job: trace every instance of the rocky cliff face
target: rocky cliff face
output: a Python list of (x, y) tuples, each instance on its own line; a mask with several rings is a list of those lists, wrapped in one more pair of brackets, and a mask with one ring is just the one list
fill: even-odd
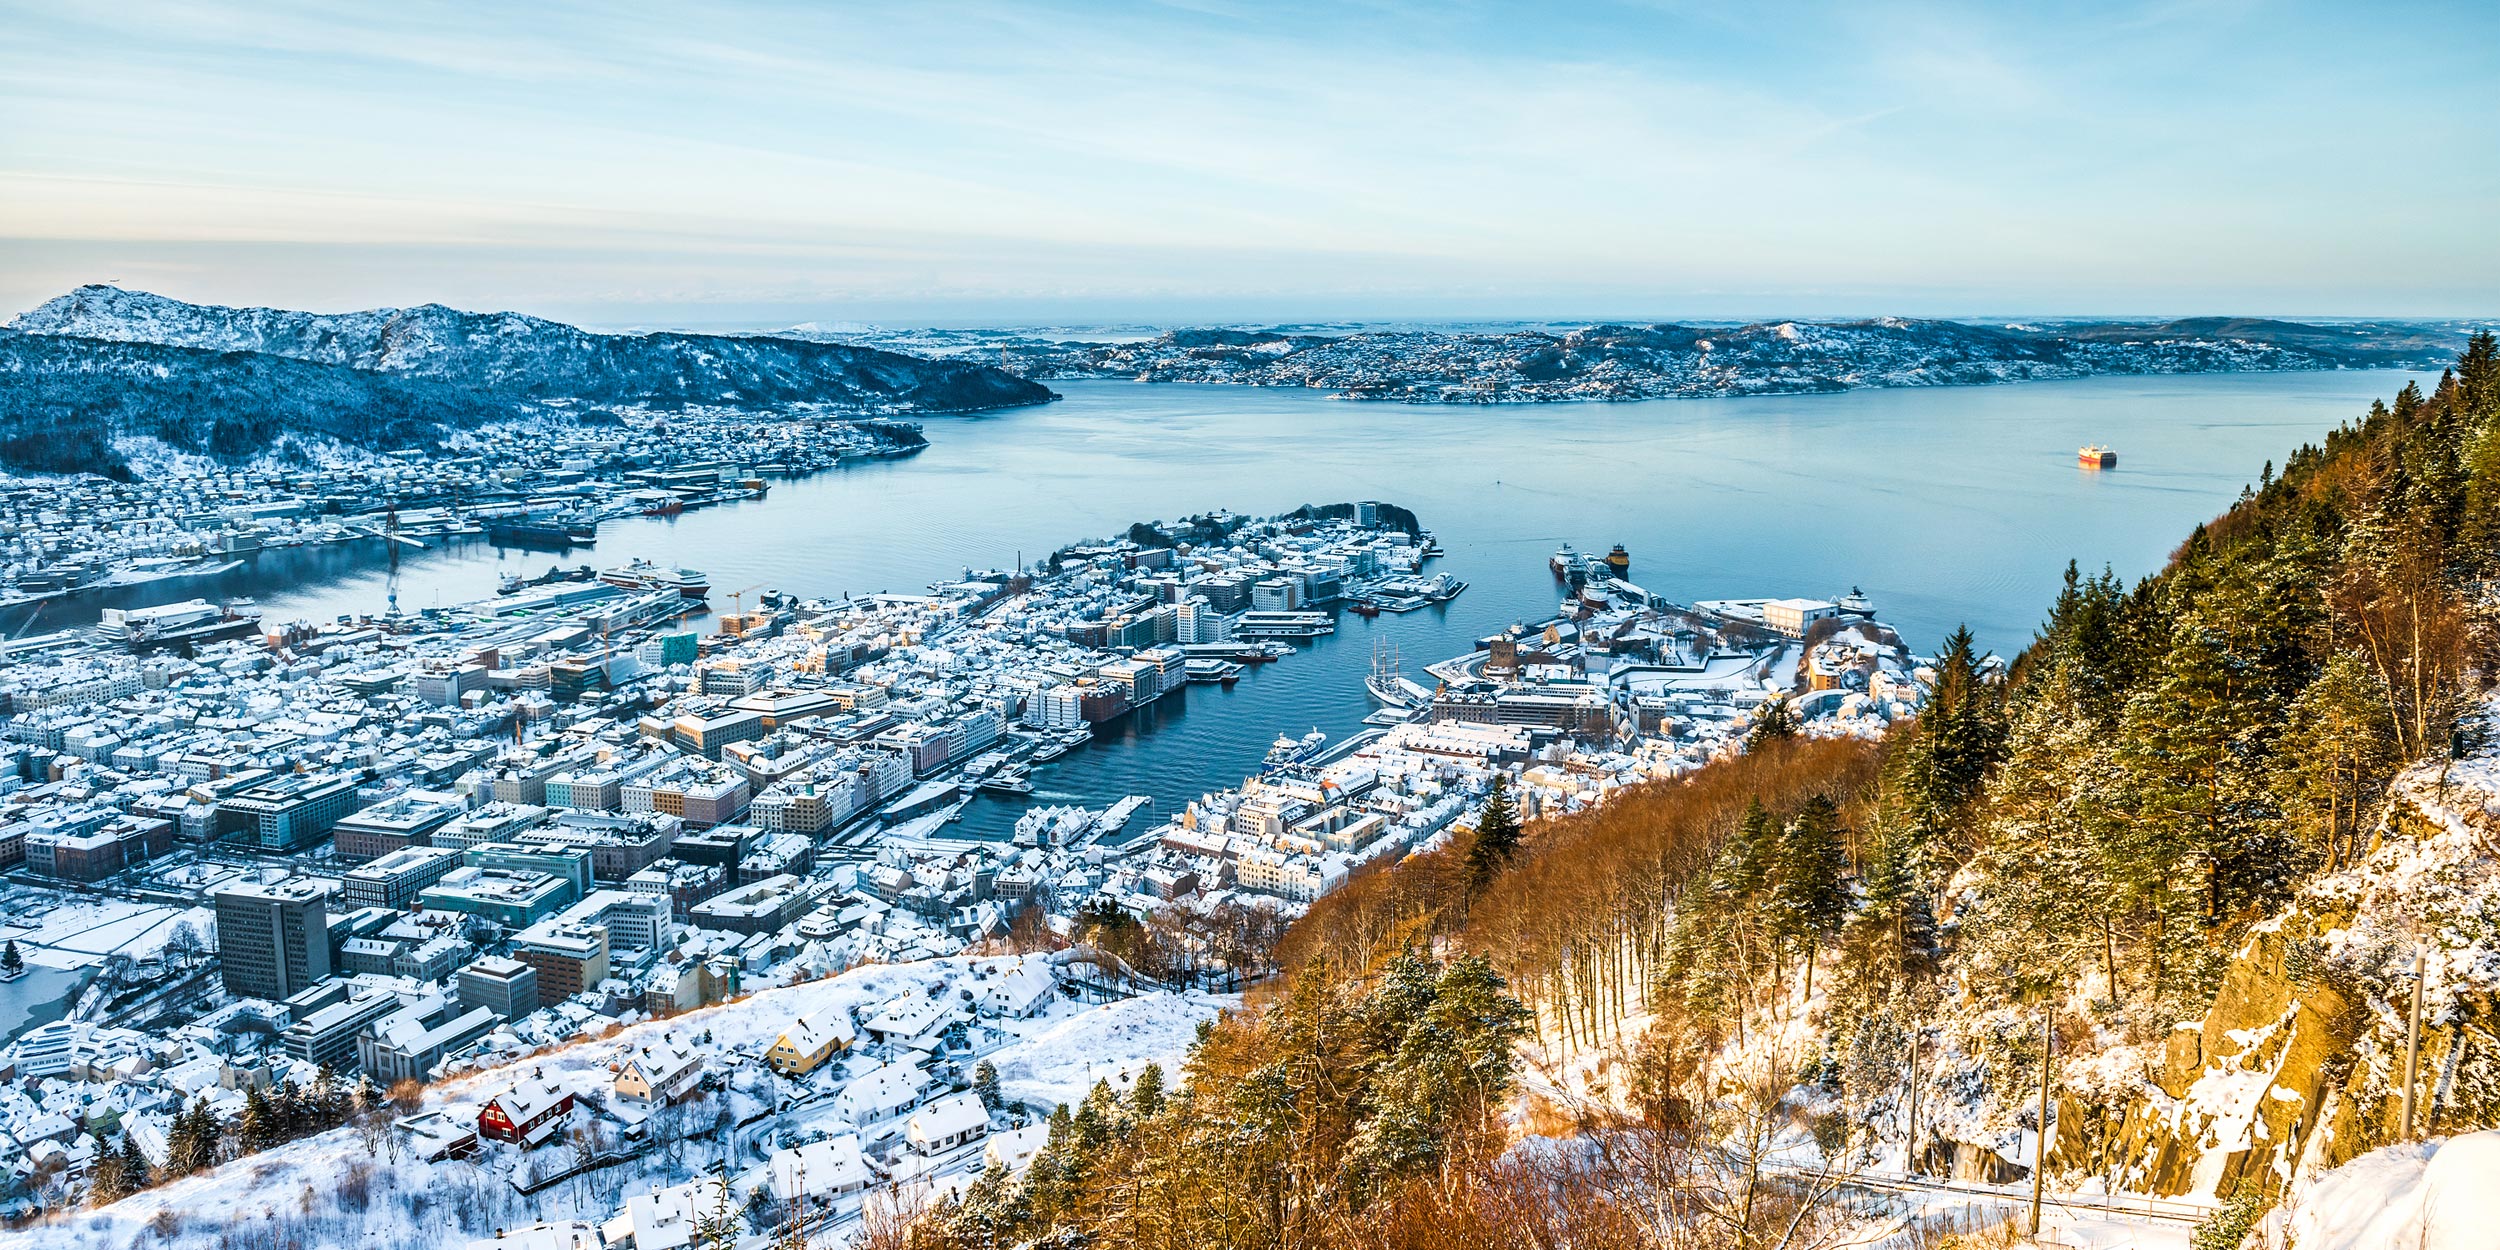
[(2426, 965), (2416, 1084), (2416, 1134), (2435, 1136), (2500, 1126), (2500, 751), (2441, 768), (2421, 767), (2400, 778), (2388, 818), (2362, 862), (2314, 882), (2294, 907), (2258, 927), (2234, 958), (2204, 1019), (2179, 1026), (2134, 1101), (2093, 1114), (2069, 1101), (2058, 1118), (2068, 1126), (2116, 1123), (2108, 1133), (2061, 1129), (2052, 1166), (2119, 1177), (2123, 1184), (2160, 1194), (2231, 1193), (2245, 1180), (2269, 1174), (2275, 1183), (2311, 1169), (2336, 1166), (2398, 1138), (2402, 1114), (2405, 1042), (2417, 952)]
[(758, 409), (799, 404), (824, 404), (894, 412), (968, 411), (1046, 402), (1056, 396), (1039, 384), (966, 360), (933, 361), (865, 347), (773, 337), (732, 337), (674, 333), (604, 334), (517, 313), (474, 313), (436, 305), (335, 314), (201, 305), (107, 286), (86, 286), (43, 304), (11, 322), (25, 333), (265, 354), (417, 379), (518, 398), (677, 407), (695, 405)]

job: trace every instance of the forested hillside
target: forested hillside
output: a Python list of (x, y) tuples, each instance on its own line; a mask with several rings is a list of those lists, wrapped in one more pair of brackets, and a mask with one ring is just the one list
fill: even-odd
[(0, 466), (32, 472), (125, 474), (125, 461), (114, 443), (121, 438), (153, 439), (181, 451), (235, 460), (264, 452), (287, 436), (341, 442), (378, 450), (433, 446), (447, 430), (538, 416), (546, 411), (526, 401), (437, 383), (255, 353), (0, 332)]
[(2164, 571), (2133, 585), (2072, 569), (2036, 640), (1998, 681), (1962, 635), (1947, 641), (1923, 718), (1879, 744), (1815, 740), (1770, 717), (1744, 755), (1520, 831), (1498, 801), (1457, 844), (1362, 877), (1322, 901), (1285, 937), (1279, 978), (1204, 1037), (1177, 1085), (1122, 1100), (1105, 1090), (1061, 1126), (1028, 1180), (994, 1174), (965, 1199), (877, 1229), (886, 1244), (1000, 1246), (1042, 1237), (1118, 1246), (1701, 1246), (1803, 1244), (1848, 1220), (1839, 1180), (1868, 1163), (1999, 1180), (2025, 1172), (2046, 1027), (2057, 1048), (2050, 1179), (2208, 1196), (2229, 1203), (2211, 1245), (2280, 1200), (2289, 1179), (2395, 1139), (2400, 1075), (2389, 1054), (2416, 953), (2431, 971), (2424, 1043), (2441, 1075), (2420, 1089), (2422, 1123), (2448, 1133), (2500, 1123), (2500, 897), (2488, 886), (2500, 775), (2476, 704), (2495, 674), (2490, 586), (2500, 570), (2500, 359), (2484, 333), (2427, 395), (2412, 386), (2273, 466), (2223, 515), (2187, 536)]
[(674, 407), (702, 405), (751, 410), (798, 404), (842, 405), (882, 411), (951, 412), (1040, 403), (1056, 397), (1044, 387), (971, 360), (934, 361), (863, 347), (762, 336), (723, 336), (664, 332), (608, 334), (512, 312), (479, 313), (433, 305), (331, 314), (193, 304), (146, 292), (97, 285), (80, 288), (20, 315), (11, 325), (24, 332), (268, 354), (406, 377), (522, 399)]

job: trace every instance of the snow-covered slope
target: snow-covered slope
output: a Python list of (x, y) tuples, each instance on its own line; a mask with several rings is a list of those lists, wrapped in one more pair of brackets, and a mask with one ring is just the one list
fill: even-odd
[(1054, 397), (1038, 384), (969, 361), (930, 361), (864, 347), (772, 337), (729, 337), (675, 333), (604, 334), (517, 313), (475, 313), (434, 305), (333, 314), (192, 304), (150, 293), (90, 284), (16, 317), (11, 326), (21, 332), (271, 355), (445, 383), (467, 389), (540, 400), (571, 399), (595, 403), (764, 407), (802, 403), (848, 405), (880, 410), (965, 411), (1042, 402)]
[[(671, 1159), (658, 1147), (595, 1174), (595, 1184), (560, 1184), (523, 1197), (507, 1179), (534, 1166), (555, 1167), (570, 1157), (561, 1145), (523, 1155), (498, 1144), (473, 1162), (426, 1163), (403, 1153), (384, 1157), (352, 1127), (295, 1141), (0, 1240), (30, 1250), (100, 1250), (141, 1244), (207, 1250), (222, 1246), (294, 1244), (437, 1250), (540, 1219), (605, 1219), (630, 1195), (682, 1180), (719, 1150), (710, 1146)], [(484, 1103), (525, 1077), (542, 1078), (578, 1097), (613, 1104), (611, 1064), (668, 1034), (693, 1043), (711, 1072), (730, 1074), (733, 1091), (723, 1096), (734, 1117), (760, 1125), (737, 1131), (739, 1170), (749, 1169), (771, 1123), (770, 1084), (754, 1062), (797, 1017), (865, 1016), (902, 995), (965, 995), (1015, 960), (962, 957), (860, 967), (830, 978), (759, 992), (741, 1000), (644, 1023), (441, 1082), (425, 1091), (423, 1109), (472, 1125)], [(1177, 1076), (1198, 1024), (1237, 1000), (1197, 995), (1157, 994), (1088, 1007), (1058, 1000), (1038, 1019), (993, 1022), (1016, 1036), (989, 1055), (1008, 1100), (1034, 1106), (1079, 1102), (1097, 1079), (1123, 1087), (1150, 1062)], [(176, 1231), (164, 1238), (149, 1230), (160, 1223)], [(978, 1153), (962, 1165), (978, 1170)]]
[(2483, 1250), (2500, 1243), (2500, 1131), (2485, 1131), (2432, 1142), (2397, 1145), (2375, 1151), (2322, 1175), (2296, 1193), (2277, 1222), (2300, 1250)]
[(380, 450), (431, 446), (446, 429), (522, 419), (542, 411), (525, 399), (459, 388), (423, 378), (393, 376), (271, 355), (0, 331), (0, 465), (41, 472), (116, 472), (123, 466), (118, 439), (152, 439), (176, 450), (228, 459), (257, 455), (286, 436), (333, 440)]

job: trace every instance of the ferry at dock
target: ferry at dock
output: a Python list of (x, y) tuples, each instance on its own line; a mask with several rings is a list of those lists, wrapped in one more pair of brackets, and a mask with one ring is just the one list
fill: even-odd
[(495, 545), (558, 550), (595, 545), (598, 525), (597, 519), (585, 516), (567, 515), (548, 517), (523, 514), (486, 521), (483, 527), (486, 538)]
[(1213, 683), (1229, 686), (1237, 681), (1244, 667), (1240, 663), (1217, 658), (1194, 658), (1186, 661), (1184, 668), (1186, 680), (1196, 683)]
[(1311, 611), (1250, 611), (1240, 614), (1233, 626), (1233, 637), (1238, 640), (1262, 640), (1286, 638), (1311, 638), (1335, 632), (1335, 623), (1327, 613)]
[(219, 605), (197, 599), (151, 608), (102, 609), (97, 632), (136, 653), (244, 636), (258, 631), (261, 618), (236, 612), (231, 605)]
[(685, 598), (702, 599), (709, 596), (709, 579), (705, 574), (691, 569), (662, 567), (646, 559), (637, 558), (626, 565), (602, 571), (600, 581), (630, 590), (674, 590)]
[(1264, 759), (1265, 770), (1270, 771), (1303, 763), (1317, 755), (1326, 743), (1327, 735), (1316, 727), (1298, 740), (1281, 733)]

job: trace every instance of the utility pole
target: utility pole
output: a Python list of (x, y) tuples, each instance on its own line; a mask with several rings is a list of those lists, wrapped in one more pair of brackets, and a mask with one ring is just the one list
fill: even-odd
[(2041, 1063), (2038, 1129), (2030, 1210), (2030, 1235), (2036, 1239), (2040, 1234), (2042, 1219), (2042, 1198), (2045, 1168), (2045, 1158), (2050, 1135), (2049, 1094), (2054, 1039), (2053, 1006), (2043, 1010), (2043, 1050)]
[(1918, 1111), (1918, 1062), (1923, 1036), (1914, 1028), (1912, 1035), (1909, 1060), (1908, 1095), (1908, 1123), (1905, 1141), (1904, 1174), (1917, 1175)]
[(2404, 1067), (2404, 1081), (2400, 1141), (2412, 1141), (2414, 1133), (2419, 1036), (2423, 1003), (2426, 959), (2426, 954), (2418, 949), (2414, 965), (2414, 980), (2408, 1021)]

